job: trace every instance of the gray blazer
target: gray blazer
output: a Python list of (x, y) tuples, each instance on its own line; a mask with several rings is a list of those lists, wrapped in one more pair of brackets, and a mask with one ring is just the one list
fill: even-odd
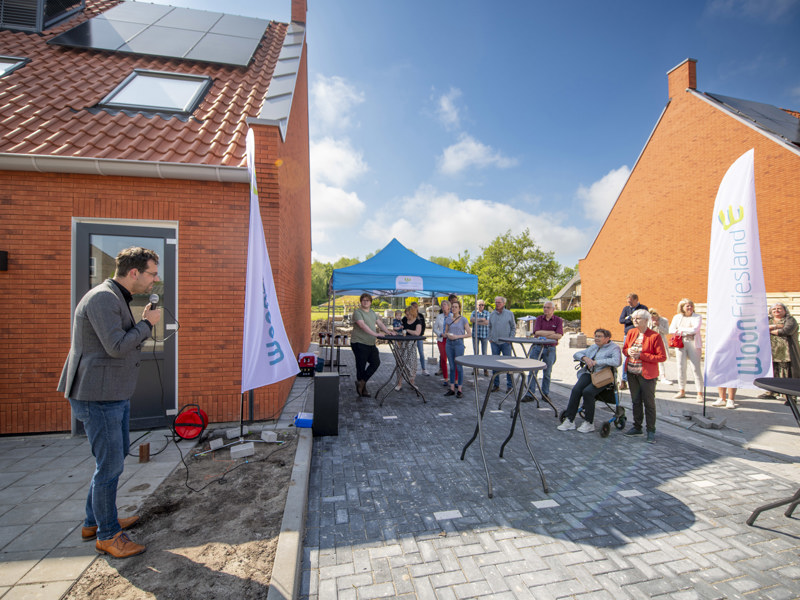
[(151, 329), (147, 322), (141, 321), (136, 325), (121, 291), (110, 278), (89, 291), (81, 300), (75, 310), (71, 347), (57, 389), (65, 394), (66, 398), (85, 401), (114, 401), (130, 399), (135, 389), (138, 375), (141, 345), (151, 334)]

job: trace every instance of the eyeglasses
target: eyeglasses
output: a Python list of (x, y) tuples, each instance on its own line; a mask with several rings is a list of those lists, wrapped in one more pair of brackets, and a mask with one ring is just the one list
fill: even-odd
[(150, 275), (154, 277), (159, 277), (158, 272), (142, 271), (142, 273), (145, 273)]

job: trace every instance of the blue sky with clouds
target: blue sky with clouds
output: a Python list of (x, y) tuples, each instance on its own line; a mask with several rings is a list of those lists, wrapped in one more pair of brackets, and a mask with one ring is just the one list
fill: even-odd
[[(307, 33), (310, 94), (312, 186), (312, 239), (314, 258), (330, 262), (342, 256), (362, 258), (396, 238), (423, 256), (454, 256), (467, 249), (474, 257), (499, 234), (529, 228), (535, 240), (568, 267), (585, 255), (667, 102), (667, 72), (688, 57), (697, 59), (698, 89), (799, 110), (800, 98), (800, 0), (676, 0), (667, 4), (629, 0), (610, 1), (466, 0), (309, 0)], [(228, 0), (223, 7), (210, 0), (158, 1), (163, 3), (287, 21), (291, 0)]]

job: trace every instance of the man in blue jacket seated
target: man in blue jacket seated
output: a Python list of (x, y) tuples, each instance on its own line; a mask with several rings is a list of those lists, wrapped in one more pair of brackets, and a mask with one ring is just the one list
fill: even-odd
[(623, 361), (619, 347), (611, 341), (611, 331), (604, 329), (597, 329), (594, 333), (595, 344), (574, 354), (573, 359), (581, 361), (581, 367), (577, 374), (578, 380), (572, 390), (563, 423), (556, 428), (561, 431), (576, 430), (575, 420), (582, 397), (583, 398), (585, 422), (578, 428), (579, 432), (585, 433), (594, 432), (594, 423), (595, 399), (601, 389), (594, 386), (591, 381), (591, 373), (606, 367), (619, 367)]

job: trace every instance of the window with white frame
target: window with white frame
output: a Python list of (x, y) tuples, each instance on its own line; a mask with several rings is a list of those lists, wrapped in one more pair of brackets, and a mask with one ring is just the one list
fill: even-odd
[(0, 56), (0, 77), (6, 76), (15, 70), (22, 67), (29, 62), (28, 58), (8, 56)]
[(211, 77), (206, 76), (190, 75), (137, 69), (106, 97), (99, 103), (102, 107), (134, 110), (161, 111), (188, 114), (193, 112), (199, 104), (212, 83)]

